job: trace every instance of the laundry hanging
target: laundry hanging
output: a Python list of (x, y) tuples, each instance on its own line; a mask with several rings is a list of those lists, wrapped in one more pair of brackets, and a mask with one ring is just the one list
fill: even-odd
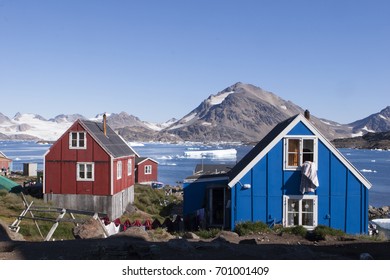
[(319, 183), (317, 173), (317, 169), (314, 163), (309, 161), (305, 161), (302, 166), (301, 169), (301, 179), (300, 190), (302, 194), (303, 194), (307, 192), (314, 192), (317, 187), (319, 187)]

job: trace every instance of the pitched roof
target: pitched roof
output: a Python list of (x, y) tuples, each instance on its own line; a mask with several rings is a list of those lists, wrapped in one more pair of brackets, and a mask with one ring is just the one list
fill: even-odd
[(104, 134), (103, 129), (103, 123), (86, 120), (79, 119), (78, 121), (101, 146), (104, 149), (111, 155), (115, 158), (132, 155), (136, 154), (132, 148), (128, 145), (122, 137), (121, 137), (113, 130), (107, 125), (106, 128), (106, 135)]
[(150, 160), (158, 164), (159, 163), (155, 160), (151, 158), (147, 157), (136, 157), (135, 162), (137, 165), (145, 161)]
[(195, 173), (208, 174), (215, 174), (226, 173), (230, 171), (234, 166), (233, 165), (221, 164), (197, 164), (195, 168)]
[(286, 129), (289, 125), (298, 115), (296, 115), (276, 125), (261, 141), (256, 144), (254, 148), (247, 153), (234, 167), (229, 173), (229, 177), (231, 181), (235, 181), (234, 185), (240, 179), (236, 179), (239, 174), (241, 174), (245, 167), (247, 167), (265, 148), (269, 146), (269, 145), (282, 131)]
[(366, 188), (370, 189), (372, 185), (341, 153), (338, 149), (333, 146), (315, 127), (314, 125), (301, 114), (298, 114), (278, 124), (246, 155), (243, 157), (229, 173), (229, 187), (233, 187), (253, 166), (257, 163), (281, 140), (286, 136), (288, 132), (300, 122), (301, 122), (318, 137), (318, 138), (359, 180)]
[(0, 158), (7, 161), (13, 161), (11, 159), (7, 157), (4, 153), (0, 151)]

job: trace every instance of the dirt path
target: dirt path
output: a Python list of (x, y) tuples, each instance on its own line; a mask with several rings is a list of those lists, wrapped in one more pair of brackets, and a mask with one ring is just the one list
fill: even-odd
[(207, 240), (181, 239), (167, 239), (160, 241), (152, 241), (148, 238), (124, 234), (104, 239), (71, 240), (67, 241), (43, 242), (31, 242), (6, 240), (0, 241), (0, 259), (17, 260), (35, 260), (39, 259), (54, 260), (62, 259), (67, 260), (81, 260), (85, 259), (96, 260), (147, 259), (165, 260), (212, 259), (256, 259), (279, 260), (328, 260), (332, 259), (347, 260), (356, 260), (362, 257), (376, 259), (390, 260), (390, 242), (380, 242), (349, 240), (343, 241), (330, 238), (329, 240), (318, 242), (312, 242), (298, 236), (287, 234), (281, 236), (273, 233), (269, 234), (261, 234), (243, 237), (239, 237), (233, 234), (222, 232), (220, 236), (214, 239)]

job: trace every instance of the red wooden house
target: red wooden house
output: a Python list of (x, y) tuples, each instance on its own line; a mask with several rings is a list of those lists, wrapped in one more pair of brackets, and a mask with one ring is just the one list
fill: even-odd
[(112, 219), (121, 216), (128, 204), (134, 202), (134, 188), (135, 176), (134, 171), (135, 153), (120, 136), (115, 133), (106, 123), (105, 116), (102, 123), (85, 120), (77, 120), (53, 145), (45, 155), (44, 162), (44, 196), (47, 201), (53, 201), (56, 205), (66, 208), (106, 213)]
[(5, 154), (0, 151), (0, 175), (5, 175), (5, 173), (8, 173), (11, 166), (12, 160), (5, 155)]
[(136, 157), (135, 162), (136, 164), (135, 179), (137, 183), (144, 183), (148, 184), (157, 181), (158, 173), (158, 162), (150, 158), (146, 157)]

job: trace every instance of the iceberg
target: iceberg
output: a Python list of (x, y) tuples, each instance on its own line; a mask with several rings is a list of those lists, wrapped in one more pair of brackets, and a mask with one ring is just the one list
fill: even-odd
[(390, 218), (385, 218), (383, 219), (373, 219), (372, 222), (378, 226), (382, 228), (390, 230)]
[(204, 158), (209, 158), (228, 159), (235, 159), (237, 155), (237, 153), (236, 149), (223, 149), (219, 150), (207, 150), (189, 151), (185, 151), (184, 153), (184, 157), (189, 158), (193, 158), (197, 159)]

